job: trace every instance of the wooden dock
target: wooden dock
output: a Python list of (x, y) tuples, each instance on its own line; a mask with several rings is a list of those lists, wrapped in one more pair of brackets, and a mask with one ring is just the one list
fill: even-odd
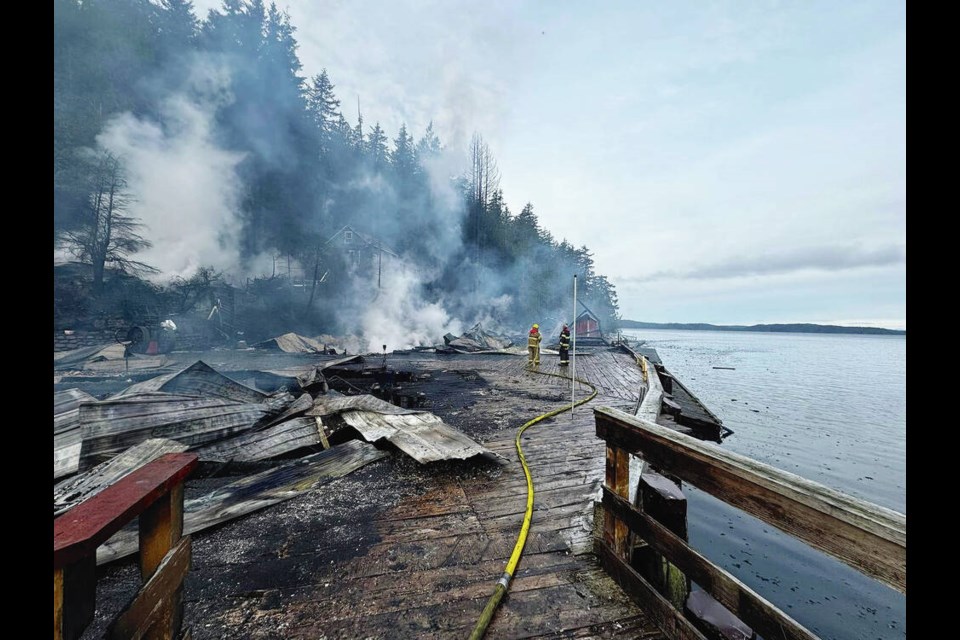
[[(471, 460), (421, 466), (399, 453), (299, 497), (195, 537), (193, 567), (185, 583), (185, 620), (196, 638), (463, 638), (469, 635), (508, 559), (519, 531), (526, 502), (526, 484), (514, 447), (515, 430), (529, 419), (571, 401), (571, 382), (525, 371), (526, 357), (495, 355), (390, 358), (393, 368), (411, 368), (434, 375), (456, 370), (466, 381), (468, 406), (448, 411), (440, 401), (432, 411), (467, 433), (474, 427), (491, 434), (481, 440), (501, 461)], [(603, 349), (576, 359), (576, 376), (593, 381), (600, 393), (591, 403), (529, 428), (522, 441), (537, 491), (531, 531), (511, 589), (487, 632), (486, 638), (574, 637), (579, 638), (663, 638), (651, 620), (602, 569), (593, 551), (593, 510), (605, 472), (605, 443), (596, 437), (593, 407), (608, 406), (630, 411), (636, 406), (642, 375), (633, 357)], [(120, 599), (133, 575), (125, 565), (108, 567), (100, 588), (107, 601)], [(559, 373), (558, 357), (545, 355), (539, 370)], [(107, 620), (109, 604), (97, 618)], [(584, 385), (577, 398), (590, 393)]]

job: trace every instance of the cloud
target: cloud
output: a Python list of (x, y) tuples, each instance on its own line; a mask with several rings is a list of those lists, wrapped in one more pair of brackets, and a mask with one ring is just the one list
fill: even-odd
[(734, 256), (724, 260), (685, 270), (668, 270), (658, 271), (649, 275), (622, 279), (628, 282), (646, 282), (668, 279), (720, 279), (788, 274), (808, 270), (827, 271), (831, 272), (868, 267), (882, 267), (902, 264), (905, 259), (903, 247), (895, 245), (869, 249), (854, 244), (839, 244), (830, 246), (788, 248), (777, 251), (755, 252), (742, 256)]

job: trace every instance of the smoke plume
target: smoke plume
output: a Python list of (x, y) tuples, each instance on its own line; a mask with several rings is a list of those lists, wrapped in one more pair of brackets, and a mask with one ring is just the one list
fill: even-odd
[(221, 148), (214, 139), (214, 116), (218, 107), (231, 99), (229, 73), (225, 66), (196, 60), (184, 90), (170, 95), (161, 102), (161, 121), (137, 117), (128, 112), (112, 118), (97, 138), (98, 144), (122, 159), (133, 198), (129, 213), (145, 225), (144, 234), (154, 244), (136, 257), (160, 270), (155, 280), (165, 281), (175, 277), (189, 277), (201, 266), (210, 266), (223, 272), (237, 271), (240, 264), (238, 242), (241, 223), (238, 216), (242, 188), (235, 169), (244, 155)]

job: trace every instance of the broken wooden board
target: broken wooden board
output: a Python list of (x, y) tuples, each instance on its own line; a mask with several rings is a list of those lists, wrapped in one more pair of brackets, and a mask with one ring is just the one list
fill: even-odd
[[(270, 470), (236, 481), (197, 498), (184, 501), (183, 535), (188, 535), (297, 496), (387, 455), (370, 444), (358, 441), (349, 441), (316, 454), (304, 457)], [(97, 564), (103, 564), (135, 553), (138, 549), (138, 533), (136, 527), (129, 527), (117, 533), (97, 549)]]
[(259, 431), (249, 432), (217, 442), (196, 451), (201, 461), (216, 461), (220, 462), (239, 461), (243, 462), (264, 460), (282, 455), (307, 446), (324, 445), (327, 434), (321, 434), (322, 427), (314, 417), (301, 417), (288, 420)]
[(166, 453), (176, 453), (184, 451), (188, 448), (185, 444), (172, 440), (161, 438), (153, 438), (144, 441), (107, 461), (75, 477), (63, 481), (55, 485), (53, 491), (53, 500), (54, 516), (57, 516), (96, 494), (135, 470)]
[(81, 402), (89, 402), (97, 400), (89, 394), (78, 389), (69, 389), (54, 393), (54, 447), (53, 454), (54, 480), (75, 473), (78, 469), (80, 457), (81, 443), (79, 413), (79, 406)]

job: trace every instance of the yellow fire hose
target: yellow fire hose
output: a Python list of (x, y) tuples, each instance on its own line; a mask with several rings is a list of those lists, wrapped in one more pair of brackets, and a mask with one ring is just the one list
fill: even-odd
[[(519, 536), (503, 574), (497, 582), (495, 589), (470, 636), (470, 640), (479, 640), (483, 637), (502, 598), (509, 588), (511, 581), (525, 545), (531, 523), (534, 499), (534, 489), (530, 472), (521, 445), (520, 439), (524, 431), (535, 424), (590, 401), (597, 395), (598, 391), (594, 385), (577, 377), (576, 381), (591, 388), (592, 392), (589, 396), (574, 403), (537, 416), (520, 427), (516, 434), (515, 443), (521, 465), (525, 475), (527, 486), (527, 497), (526, 508)], [(526, 369), (539, 374), (563, 379), (572, 380), (569, 376), (538, 371), (534, 369)]]

